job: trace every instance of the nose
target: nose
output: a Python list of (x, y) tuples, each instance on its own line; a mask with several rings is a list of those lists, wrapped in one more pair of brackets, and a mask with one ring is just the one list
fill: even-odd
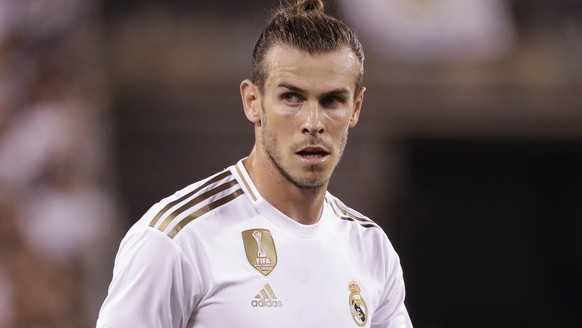
[(309, 104), (304, 107), (305, 117), (302, 126), (302, 133), (308, 133), (313, 135), (325, 133), (325, 128), (322, 119), (321, 114), (322, 116), (320, 105), (316, 103), (314, 104)]

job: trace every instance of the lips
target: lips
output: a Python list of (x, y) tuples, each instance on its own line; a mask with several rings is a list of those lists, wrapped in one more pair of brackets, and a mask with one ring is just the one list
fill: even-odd
[(296, 154), (302, 157), (307, 158), (320, 158), (328, 156), (331, 153), (325, 149), (325, 148), (317, 146), (310, 146), (303, 148), (296, 152)]

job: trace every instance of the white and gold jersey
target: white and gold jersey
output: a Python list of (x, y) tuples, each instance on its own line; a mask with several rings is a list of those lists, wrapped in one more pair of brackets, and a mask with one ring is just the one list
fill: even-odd
[(382, 229), (372, 221), (347, 207), (331, 194), (327, 194), (321, 219), (315, 225), (302, 225), (284, 215), (261, 197), (241, 161), (218, 174), (191, 185), (156, 204), (128, 231), (120, 246), (108, 295), (100, 311), (97, 327), (194, 327), (198, 328), (323, 327), (412, 327), (404, 303), (405, 291), (401, 267), (397, 255)]

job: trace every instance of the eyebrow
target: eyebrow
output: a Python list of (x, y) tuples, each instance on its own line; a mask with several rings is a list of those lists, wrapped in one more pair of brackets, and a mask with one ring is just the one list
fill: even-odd
[[(322, 94), (320, 98), (323, 98), (334, 95), (349, 95), (350, 93), (348, 89), (346, 88), (337, 88), (339, 89), (334, 89), (329, 91)], [(307, 92), (303, 89), (293, 85), (284, 83), (281, 83), (276, 86), (279, 88), (285, 88), (290, 90), (296, 92), (304, 94)]]

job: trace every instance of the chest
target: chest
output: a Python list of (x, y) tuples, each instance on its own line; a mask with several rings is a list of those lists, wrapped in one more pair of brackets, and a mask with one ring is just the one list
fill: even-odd
[(382, 278), (375, 274), (373, 255), (347, 234), (321, 236), (317, 238), (299, 238), (274, 229), (260, 227), (231, 232), (207, 242), (200, 249), (195, 263), (202, 267), (201, 296), (194, 314), (194, 327), (369, 327), (370, 318), (379, 301), (383, 288)]

